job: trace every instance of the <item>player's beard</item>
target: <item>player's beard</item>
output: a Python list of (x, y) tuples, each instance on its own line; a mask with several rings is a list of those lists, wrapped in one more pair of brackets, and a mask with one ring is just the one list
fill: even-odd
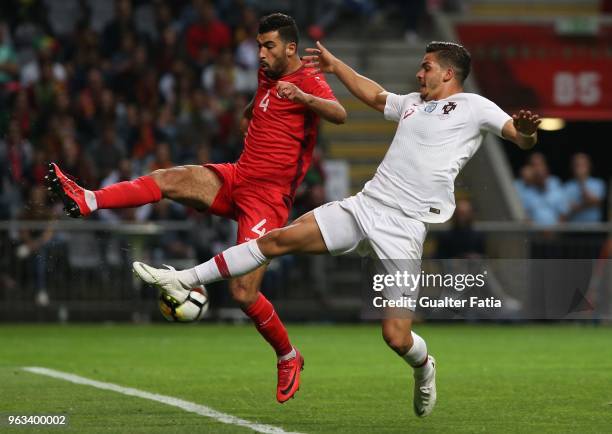
[(271, 79), (276, 80), (283, 76), (288, 64), (288, 60), (286, 59), (279, 58), (271, 65), (269, 65), (267, 70), (264, 70), (264, 73)]

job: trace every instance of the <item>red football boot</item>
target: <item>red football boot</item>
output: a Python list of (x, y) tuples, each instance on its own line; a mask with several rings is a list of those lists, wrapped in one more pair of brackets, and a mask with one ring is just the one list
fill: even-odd
[(278, 371), (277, 396), (277, 400), (280, 404), (286, 402), (288, 399), (293, 398), (295, 393), (299, 390), (300, 384), (300, 374), (304, 366), (304, 359), (298, 350), (296, 348), (296, 356), (288, 360), (279, 361), (277, 365)]
[(64, 211), (70, 216), (76, 218), (89, 215), (91, 211), (85, 199), (85, 189), (80, 186), (74, 181), (66, 176), (55, 163), (49, 163), (49, 174), (44, 178), (48, 189), (61, 198), (64, 204)]

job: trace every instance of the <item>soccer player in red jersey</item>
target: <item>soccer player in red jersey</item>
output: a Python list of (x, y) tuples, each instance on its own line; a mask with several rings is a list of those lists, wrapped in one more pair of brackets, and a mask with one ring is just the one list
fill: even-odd
[[(276, 12), (261, 19), (257, 38), (259, 47), (260, 67), (256, 94), (245, 110), (242, 124), (246, 132), (243, 151), (237, 163), (189, 165), (159, 170), (134, 180), (115, 184), (96, 191), (86, 190), (62, 173), (57, 164), (51, 163), (47, 181), (50, 189), (62, 198), (67, 212), (72, 217), (86, 216), (97, 209), (134, 207), (168, 198), (200, 210), (238, 220), (238, 244), (257, 238), (273, 229), (283, 227), (287, 221), (294, 195), (310, 164), (320, 118), (339, 124), (346, 120), (346, 111), (336, 99), (322, 74), (313, 74), (311, 70), (304, 67), (298, 53), (298, 30), (293, 18)], [(286, 329), (271, 304), (259, 290), (265, 270), (264, 266), (251, 273), (230, 281), (230, 290), (233, 298), (253, 321), (257, 329), (275, 350), (278, 357), (277, 400), (282, 403), (292, 397), (299, 388), (303, 357), (291, 344)], [(223, 270), (224, 264), (217, 264)]]

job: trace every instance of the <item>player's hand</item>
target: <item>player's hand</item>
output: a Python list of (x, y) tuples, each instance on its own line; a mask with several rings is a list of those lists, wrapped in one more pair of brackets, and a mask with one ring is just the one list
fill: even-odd
[(306, 48), (306, 52), (310, 54), (302, 58), (305, 62), (305, 67), (312, 68), (314, 73), (324, 72), (327, 73), (334, 73), (335, 64), (337, 63), (338, 59), (318, 41), (316, 43), (317, 48)]
[(520, 110), (517, 114), (513, 114), (513, 123), (516, 130), (520, 133), (527, 136), (531, 135), (535, 133), (541, 121), (538, 114), (532, 114), (531, 111)]
[(283, 98), (288, 99), (293, 102), (304, 104), (307, 102), (307, 94), (300, 90), (297, 86), (292, 83), (283, 81), (278, 81), (276, 87), (277, 92), (279, 97)]

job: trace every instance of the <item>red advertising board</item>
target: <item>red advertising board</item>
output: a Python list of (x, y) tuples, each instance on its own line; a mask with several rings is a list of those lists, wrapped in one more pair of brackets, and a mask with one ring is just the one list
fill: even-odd
[(558, 117), (573, 120), (612, 120), (612, 31), (612, 25), (599, 24), (592, 35), (572, 36), (559, 34), (554, 23), (520, 24), (460, 23), (455, 27), (460, 40), (472, 53), (474, 74), (482, 93), (510, 112), (520, 108), (534, 109), (543, 116)]

